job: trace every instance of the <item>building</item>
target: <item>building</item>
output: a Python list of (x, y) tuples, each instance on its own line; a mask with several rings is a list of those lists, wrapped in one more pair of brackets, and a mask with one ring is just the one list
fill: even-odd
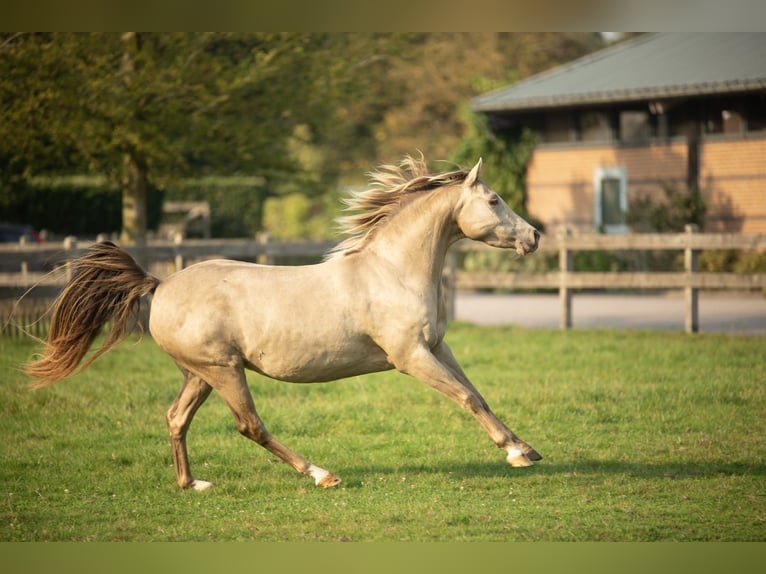
[(502, 134), (525, 126), (536, 133), (538, 141), (527, 170), (527, 209), (532, 217), (542, 222), (549, 234), (562, 224), (586, 232), (597, 230), (612, 233), (627, 232), (626, 215), (631, 199), (645, 194), (656, 195), (666, 185), (699, 192), (707, 208), (704, 230), (766, 234), (766, 33), (672, 33), (641, 35), (507, 87), (477, 97), (471, 101), (473, 111), (487, 113), (491, 129)]

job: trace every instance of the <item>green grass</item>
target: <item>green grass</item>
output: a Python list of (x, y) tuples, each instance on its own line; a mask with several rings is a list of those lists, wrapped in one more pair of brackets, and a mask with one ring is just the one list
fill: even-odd
[(237, 433), (224, 403), (214, 394), (197, 414), (188, 438), (194, 476), (215, 483), (208, 492), (181, 491), (176, 487), (163, 415), (182, 381), (171, 360), (149, 339), (124, 343), (77, 377), (42, 390), (31, 391), (15, 366), (38, 350), (33, 343), (0, 339), (0, 541), (171, 541), (175, 540), (342, 541), (763, 541), (766, 537), (766, 390), (763, 372), (766, 356), (765, 338), (627, 331), (557, 331), (477, 327), (457, 323), (447, 337), (458, 359), (500, 418), (546, 457), (530, 469), (513, 469), (469, 414), (417, 381), (392, 372), (321, 385), (291, 385), (249, 376), (255, 401), (270, 431), (291, 447), (344, 479), (339, 487), (325, 491)]

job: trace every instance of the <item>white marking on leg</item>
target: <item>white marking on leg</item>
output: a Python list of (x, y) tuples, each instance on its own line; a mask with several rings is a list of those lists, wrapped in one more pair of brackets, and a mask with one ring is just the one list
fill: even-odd
[(520, 448), (511, 446), (507, 450), (507, 463), (514, 467), (528, 467), (533, 465), (532, 461), (528, 458), (526, 454)]
[(203, 491), (209, 489), (213, 486), (212, 483), (206, 481), (200, 480), (194, 480), (191, 485), (192, 488), (197, 491)]
[(507, 460), (509, 461), (514, 459), (524, 454), (522, 450), (517, 447), (513, 446), (512, 446), (507, 449)]
[(315, 479), (315, 485), (319, 485), (322, 480), (330, 474), (330, 472), (326, 470), (311, 464), (306, 472)]

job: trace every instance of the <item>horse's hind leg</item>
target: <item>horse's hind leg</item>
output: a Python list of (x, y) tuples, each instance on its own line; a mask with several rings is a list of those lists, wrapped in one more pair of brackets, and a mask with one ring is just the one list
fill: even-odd
[(238, 431), (243, 435), (266, 449), (294, 468), (299, 473), (309, 475), (315, 480), (316, 485), (326, 488), (337, 485), (341, 480), (328, 471), (310, 463), (308, 460), (289, 449), (270, 434), (256, 411), (252, 396), (247, 386), (246, 379), (243, 369), (239, 367), (204, 367), (199, 370), (225, 401), (229, 407), (235, 419)]
[(197, 490), (205, 490), (212, 485), (208, 482), (194, 479), (190, 470), (186, 441), (186, 435), (194, 414), (211, 393), (212, 387), (198, 376), (181, 367), (184, 377), (184, 383), (178, 395), (167, 412), (166, 417), (169, 432), (176, 475), (178, 485), (183, 488), (193, 488)]

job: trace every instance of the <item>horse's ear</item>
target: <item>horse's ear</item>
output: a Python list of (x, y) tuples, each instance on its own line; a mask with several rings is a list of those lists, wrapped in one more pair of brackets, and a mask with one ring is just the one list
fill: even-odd
[(470, 171), (467, 177), (466, 176), (465, 184), (469, 187), (473, 186), (478, 180), (479, 172), (482, 165), (482, 160), (480, 157), (476, 164)]

